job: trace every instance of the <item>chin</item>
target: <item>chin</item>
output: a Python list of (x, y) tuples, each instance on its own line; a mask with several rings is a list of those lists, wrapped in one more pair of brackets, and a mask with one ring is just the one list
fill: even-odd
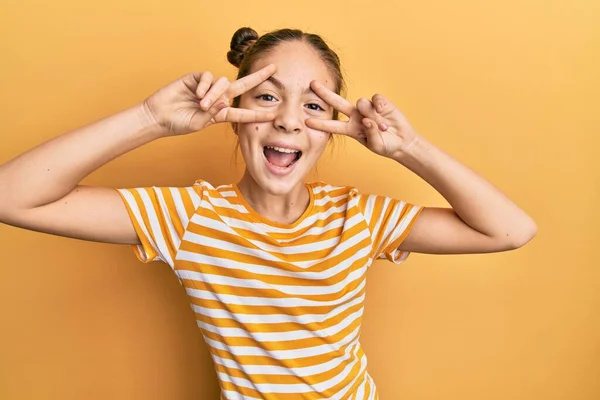
[(278, 196), (288, 194), (294, 190), (299, 184), (304, 185), (304, 179), (306, 174), (308, 158), (301, 156), (293, 163), (285, 167), (279, 167), (269, 162), (261, 150), (260, 156), (255, 158), (253, 165), (247, 165), (248, 170), (253, 179), (263, 190), (271, 195)]
[(255, 180), (262, 189), (269, 194), (275, 196), (283, 196), (289, 194), (299, 183), (303, 183), (303, 180), (293, 179), (277, 180), (267, 177), (263, 176), (260, 178)]
[(305, 176), (303, 163), (299, 161), (290, 168), (282, 171), (275, 169), (267, 164), (269, 161), (263, 160), (264, 164), (257, 168), (257, 173), (252, 175), (259, 186), (268, 193), (272, 195), (286, 195), (293, 191), (299, 184), (303, 185)]

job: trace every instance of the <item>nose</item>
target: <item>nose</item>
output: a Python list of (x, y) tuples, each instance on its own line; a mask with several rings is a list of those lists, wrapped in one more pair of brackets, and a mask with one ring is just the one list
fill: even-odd
[(304, 123), (301, 117), (302, 112), (300, 110), (296, 110), (291, 104), (284, 105), (282, 104), (277, 111), (276, 117), (273, 122), (276, 129), (283, 133), (297, 133), (301, 132)]

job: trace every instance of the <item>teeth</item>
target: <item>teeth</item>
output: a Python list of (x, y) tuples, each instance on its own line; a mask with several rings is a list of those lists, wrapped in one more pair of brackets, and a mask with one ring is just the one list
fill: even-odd
[(299, 152), (298, 150), (288, 149), (275, 146), (265, 146), (268, 148), (273, 149), (279, 152), (286, 153), (295, 153)]

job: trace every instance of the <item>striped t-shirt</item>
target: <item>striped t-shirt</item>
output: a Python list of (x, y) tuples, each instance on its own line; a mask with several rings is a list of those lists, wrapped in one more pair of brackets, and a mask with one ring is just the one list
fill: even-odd
[(141, 243), (133, 249), (142, 262), (161, 260), (171, 266), (190, 298), (192, 308), (215, 365), (223, 399), (378, 399), (376, 388), (366, 368), (367, 360), (359, 341), (365, 296), (366, 273), (375, 258), (386, 258), (395, 263), (404, 261), (409, 253), (397, 250), (422, 208), (383, 196), (360, 194), (355, 188), (331, 186), (321, 182), (306, 184), (310, 194), (309, 207), (294, 224), (282, 224), (266, 220), (247, 203), (236, 185), (213, 186), (199, 179), (190, 187), (119, 189)]

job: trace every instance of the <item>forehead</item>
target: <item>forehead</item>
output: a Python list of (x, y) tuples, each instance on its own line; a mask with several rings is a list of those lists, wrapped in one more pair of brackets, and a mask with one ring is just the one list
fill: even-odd
[(309, 86), (311, 81), (316, 80), (322, 83), (331, 90), (335, 90), (335, 80), (328, 67), (322, 60), (317, 51), (310, 46), (312, 45), (299, 41), (293, 41), (280, 44), (258, 59), (251, 68), (251, 73), (256, 71), (270, 64), (274, 64), (277, 68), (273, 76), (283, 83), (287, 90), (296, 87), (302, 90)]

